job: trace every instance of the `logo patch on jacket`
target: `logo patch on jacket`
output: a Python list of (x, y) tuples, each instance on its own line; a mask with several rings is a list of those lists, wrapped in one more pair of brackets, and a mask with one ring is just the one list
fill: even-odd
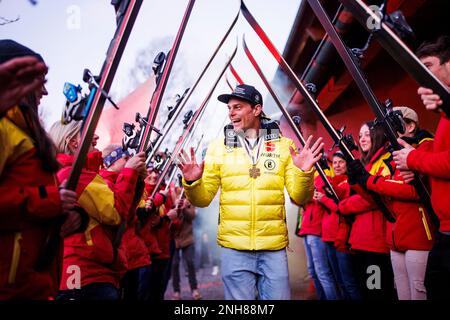
[(265, 142), (265, 150), (268, 152), (274, 152), (276, 148), (275, 143), (270, 141), (266, 141), (268, 142)]
[(267, 159), (264, 163), (264, 167), (268, 170), (274, 170), (276, 167), (276, 162), (272, 159)]

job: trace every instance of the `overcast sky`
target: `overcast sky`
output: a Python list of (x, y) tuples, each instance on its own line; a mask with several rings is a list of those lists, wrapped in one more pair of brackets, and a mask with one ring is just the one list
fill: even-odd
[[(0, 38), (10, 38), (28, 46), (42, 55), (49, 67), (47, 88), (50, 94), (42, 100), (43, 118), (46, 127), (60, 118), (65, 99), (62, 93), (63, 84), (67, 81), (75, 84), (82, 83), (82, 70), (87, 67), (95, 74), (99, 72), (104, 60), (106, 51), (115, 30), (115, 14), (109, 0), (37, 0), (37, 5), (32, 6), (28, 0), (1, 0), (0, 5), (0, 15), (5, 18), (12, 19), (19, 17), (18, 21), (0, 27)], [(195, 4), (173, 68), (184, 68), (186, 77), (183, 81), (187, 87), (194, 82), (203, 67), (239, 10), (240, 0), (197, 0)], [(167, 0), (161, 1), (145, 0), (134, 27), (110, 92), (119, 100), (134, 89), (130, 86), (129, 71), (134, 65), (138, 52), (161, 39), (169, 36), (172, 40), (176, 34), (187, 4), (187, 0)], [(245, 81), (256, 86), (265, 97), (267, 91), (248, 61), (241, 45), (242, 34), (246, 34), (247, 43), (269, 79), (273, 77), (277, 64), (241, 15), (236, 26), (207, 74), (192, 97), (193, 102), (202, 100), (225, 62), (227, 54), (231, 53), (239, 35), (239, 49), (233, 64)], [(301, 0), (247, 0), (246, 4), (281, 53), (282, 52), (300, 4)], [(221, 125), (226, 114), (226, 108), (215, 99), (218, 94), (230, 91), (223, 80), (215, 92), (205, 116), (212, 119), (209, 123), (216, 130)], [(166, 99), (178, 92), (166, 92)], [(158, 49), (166, 52), (169, 47)], [(174, 89), (180, 92), (185, 89), (181, 88)]]

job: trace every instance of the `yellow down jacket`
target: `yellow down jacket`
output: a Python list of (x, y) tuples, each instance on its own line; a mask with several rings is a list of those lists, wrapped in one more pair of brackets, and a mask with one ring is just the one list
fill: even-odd
[(288, 244), (288, 234), (286, 220), (284, 189), (285, 185), (291, 198), (298, 204), (303, 204), (309, 201), (313, 192), (313, 180), (314, 168), (305, 173), (295, 166), (290, 155), (289, 146), (296, 148), (292, 140), (281, 136), (273, 140), (264, 139), (262, 146), (261, 155), (257, 163), (261, 175), (255, 179), (249, 177), (249, 170), (252, 166), (251, 161), (244, 148), (239, 145), (230, 146), (224, 142), (224, 136), (211, 143), (206, 152), (204, 170), (202, 178), (190, 184), (183, 180), (183, 185), (188, 199), (195, 207), (207, 207), (221, 187), (218, 235), (218, 244), (224, 247), (240, 250), (279, 250), (285, 248)]

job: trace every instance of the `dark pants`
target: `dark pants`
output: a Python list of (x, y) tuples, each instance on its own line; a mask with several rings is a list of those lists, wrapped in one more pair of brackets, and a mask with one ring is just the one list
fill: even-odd
[[(354, 264), (357, 280), (360, 288), (360, 292), (363, 300), (380, 300), (391, 301), (398, 300), (394, 286), (394, 277), (390, 258), (389, 254), (378, 253), (365, 251), (355, 250), (354, 260)], [(379, 278), (380, 288), (374, 288), (370, 286), (378, 276)]]
[(170, 242), (170, 249), (169, 247), (170, 253), (170, 257), (167, 263), (164, 273), (163, 295), (163, 297), (165, 292), (166, 292), (169, 281), (172, 275), (172, 265), (173, 259), (175, 252), (176, 249), (175, 240), (172, 239)]
[(194, 264), (195, 248), (194, 243), (183, 248), (176, 249), (173, 260), (172, 267), (172, 276), (173, 292), (180, 292), (180, 273), (179, 269), (180, 263), (180, 252), (187, 268), (189, 282), (191, 290), (197, 289), (197, 283), (195, 266)]
[(450, 235), (447, 235), (437, 232), (434, 245), (429, 254), (428, 259), (424, 283), (427, 291), (427, 299), (432, 300), (437, 300), (441, 299), (450, 300)]
[(152, 302), (156, 302), (164, 300), (165, 286), (165, 273), (170, 259), (152, 259), (152, 263), (150, 267), (149, 282), (149, 292), (148, 301)]
[(121, 282), (122, 296), (123, 300), (130, 301), (143, 301), (148, 300), (149, 292), (149, 285), (150, 265), (127, 271)]
[(109, 283), (93, 283), (82, 287), (81, 289), (65, 290), (60, 290), (57, 296), (57, 300), (119, 300), (119, 290), (113, 285)]

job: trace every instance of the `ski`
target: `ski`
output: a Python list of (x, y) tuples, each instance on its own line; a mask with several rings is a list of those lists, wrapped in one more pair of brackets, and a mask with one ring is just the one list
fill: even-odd
[[(336, 130), (326, 117), (315, 99), (293, 71), (286, 61), (278, 51), (246, 6), (243, 0), (241, 0), (241, 10), (244, 16), (250, 25), (279, 64), (286, 74), (296, 87), (310, 106), (336, 145), (339, 147), (347, 161), (356, 160), (351, 151), (356, 149), (356, 146), (352, 138), (348, 135), (343, 135), (343, 132)], [(386, 219), (391, 222), (395, 221), (387, 206), (382, 202), (380, 196), (372, 193), (371, 195), (374, 201), (379, 207)]]
[(200, 115), (203, 114), (203, 111), (206, 107), (217, 85), (231, 62), (235, 56), (237, 51), (237, 45), (232, 54), (225, 65), (220, 74), (209, 91), (206, 97), (198, 108), (195, 112), (179, 139), (174, 148), (167, 163), (166, 164), (164, 169), (161, 173), (156, 183), (156, 185), (149, 198), (153, 198), (160, 188), (164, 179), (168, 172), (170, 167), (181, 150), (183, 145), (193, 128), (196, 122), (200, 119)]
[[(143, 0), (123, 0), (115, 4), (117, 27), (114, 36), (110, 44), (99, 77), (94, 77), (86, 68), (82, 78), (90, 83), (90, 92), (86, 102), (81, 112), (84, 119), (81, 132), (81, 143), (75, 155), (75, 160), (65, 187), (75, 192), (82, 169), (85, 163), (87, 154), (92, 142), (93, 137), (102, 111), (110, 89), (113, 80), (130, 34), (139, 11), (142, 4)], [(63, 223), (64, 219), (58, 219), (53, 225), (50, 232), (46, 238), (43, 250), (35, 267), (37, 270), (41, 270), (47, 266), (57, 253), (60, 236), (60, 229)], [(63, 121), (70, 120), (63, 115)]]
[(126, 8), (123, 12), (119, 10), (118, 15), (117, 28), (113, 38), (108, 49), (105, 60), (98, 78), (98, 86), (92, 86), (90, 95), (93, 99), (89, 99), (86, 108), (88, 111), (83, 122), (83, 129), (81, 133), (81, 144), (75, 156), (75, 160), (71, 170), (70, 175), (67, 181), (66, 188), (71, 190), (75, 190), (90, 146), (104, 105), (109, 91), (130, 34), (139, 11), (142, 4), (143, 0), (122, 0), (121, 9), (126, 4)]
[(171, 49), (169, 53), (161, 76), (151, 99), (147, 118), (147, 125), (143, 129), (141, 140), (137, 152), (147, 151), (148, 144), (150, 139), (152, 128), (154, 126), (159, 109), (170, 74), (185, 30), (193, 7), (196, 0), (190, 0), (185, 11), (182, 21)]
[(163, 136), (160, 137), (152, 147), (152, 151), (149, 153), (148, 158), (151, 159), (160, 147), (168, 133), (172, 127), (175, 121), (180, 114), (184, 107), (206, 72), (209, 68), (212, 62), (215, 58), (217, 54), (222, 47), (224, 43), (233, 29), (238, 19), (240, 11), (239, 10), (227, 31), (226, 32), (210, 57), (208, 61), (186, 95), (182, 102), (173, 115), (171, 121), (166, 125), (168, 126)]
[(227, 84), (231, 91), (233, 91), (233, 87), (231, 83), (230, 83), (228, 78), (226, 74), (225, 76), (225, 79)]
[[(243, 40), (243, 47), (246, 54), (251, 63), (263, 82), (273, 98), (277, 105), (279, 109), (285, 117), (288, 123), (292, 129), (297, 138), (301, 143), (303, 147), (306, 142), (301, 131), (299, 127), (299, 123), (295, 123), (294, 119), (291, 116), (285, 107), (267, 79), (259, 65), (252, 54), (246, 43), (244, 35)], [(337, 203), (340, 201), (339, 198), (320, 164), (316, 162), (315, 167), (322, 179), (325, 185), (330, 191), (333, 197), (333, 200)]]
[(444, 111), (447, 116), (450, 116), (450, 92), (448, 88), (431, 73), (428, 69), (415, 55), (408, 47), (382, 19), (380, 13), (376, 13), (361, 0), (339, 0), (354, 16), (366, 30), (372, 33), (380, 44), (397, 62), (400, 66), (422, 86), (432, 89), (434, 93), (439, 95), (443, 102), (440, 108)]
[[(382, 125), (386, 136), (394, 150), (398, 150), (403, 149), (397, 140), (398, 136), (397, 132), (405, 129), (398, 124), (402, 123), (402, 119), (401, 114), (395, 114), (389, 106), (386, 111), (387, 104), (382, 105), (371, 88), (367, 80), (358, 64), (354, 59), (354, 55), (352, 54), (339, 35), (319, 1), (315, 0), (307, 0), (310, 6), (324, 28), (334, 46), (366, 101), (377, 117), (377, 123)], [(433, 209), (431, 203), (430, 195), (422, 180), (416, 175), (413, 184), (427, 212), (434, 223), (440, 223)]]
[(231, 63), (229, 68), (232, 74), (236, 80), (239, 85), (244, 84), (243, 80), (242, 79), (236, 71), (232, 64)]

